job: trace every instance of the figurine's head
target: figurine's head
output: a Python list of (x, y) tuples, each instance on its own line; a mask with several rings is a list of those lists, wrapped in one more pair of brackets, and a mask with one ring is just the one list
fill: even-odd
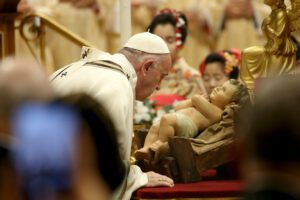
[(217, 106), (222, 109), (224, 109), (226, 105), (227, 105), (233, 102), (241, 106), (242, 106), (250, 100), (248, 91), (246, 87), (242, 82), (238, 80), (231, 79), (227, 81), (221, 86), (215, 88), (210, 95), (210, 97), (211, 103)]

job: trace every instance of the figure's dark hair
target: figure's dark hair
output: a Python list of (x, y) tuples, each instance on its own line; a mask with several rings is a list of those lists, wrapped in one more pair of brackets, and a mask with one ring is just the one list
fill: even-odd
[(235, 85), (237, 88), (237, 92), (234, 93), (231, 99), (231, 102), (235, 102), (237, 104), (241, 107), (245, 106), (246, 104), (250, 103), (250, 97), (249, 92), (246, 86), (239, 80), (233, 79), (231, 79), (229, 80), (230, 84)]
[[(159, 25), (163, 24), (163, 25), (167, 24), (171, 24), (174, 28), (176, 28), (177, 20), (175, 16), (170, 13), (160, 13), (153, 18), (150, 24), (147, 29), (150, 33), (153, 33), (156, 27)], [(179, 17), (183, 19), (185, 23), (182, 26), (178, 27), (182, 36), (181, 37), (182, 44), (184, 44), (185, 43), (188, 32), (188, 24), (186, 16), (182, 13), (180, 12), (176, 12), (179, 13)]]
[(221, 64), (224, 69), (226, 61), (226, 60), (223, 56), (218, 53), (212, 53), (210, 54), (206, 57), (204, 62), (206, 66), (208, 64), (217, 62)]

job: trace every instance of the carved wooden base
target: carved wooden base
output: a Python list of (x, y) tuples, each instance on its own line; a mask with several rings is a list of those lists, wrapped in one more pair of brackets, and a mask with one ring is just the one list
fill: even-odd
[[(205, 153), (198, 155), (192, 148), (190, 139), (179, 137), (173, 137), (168, 140), (169, 148), (169, 155), (161, 159), (158, 163), (154, 164), (150, 161), (146, 160), (137, 160), (136, 164), (140, 166), (143, 171), (154, 171), (172, 178), (176, 183), (186, 183), (197, 182), (201, 180), (201, 174), (205, 171), (209, 169), (215, 168), (229, 162), (233, 160), (232, 149), (234, 146), (234, 142), (228, 142), (212, 150)], [(138, 148), (141, 148), (144, 142), (145, 137), (147, 134), (147, 130), (141, 130), (135, 132), (135, 140)]]

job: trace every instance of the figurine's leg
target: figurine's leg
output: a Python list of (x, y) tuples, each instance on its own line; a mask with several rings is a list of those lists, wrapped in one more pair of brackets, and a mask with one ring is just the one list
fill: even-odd
[(158, 122), (153, 124), (149, 130), (149, 131), (145, 139), (144, 146), (145, 147), (150, 145), (154, 142), (158, 140), (158, 134), (160, 125), (160, 121)]
[(138, 160), (146, 159), (150, 161), (153, 156), (150, 151), (149, 148), (149, 146), (153, 143), (158, 140), (158, 131), (160, 124), (160, 122), (156, 122), (158, 123), (153, 124), (150, 129), (145, 139), (144, 145), (143, 148), (137, 150), (134, 154), (135, 158)]
[(176, 121), (177, 118), (175, 113), (165, 114), (161, 119), (160, 124), (158, 132), (158, 140), (162, 141), (160, 142), (165, 142), (169, 140), (167, 139), (175, 135)]
[(166, 114), (166, 115), (162, 117), (159, 123), (153, 125), (150, 129), (147, 135), (145, 140), (144, 147), (136, 151), (135, 154), (136, 159), (145, 159), (150, 160), (154, 156), (154, 152), (149, 150), (150, 149), (152, 145), (156, 146), (158, 139), (160, 142), (165, 142), (167, 141), (169, 137), (174, 136), (175, 132), (176, 118), (175, 114)]

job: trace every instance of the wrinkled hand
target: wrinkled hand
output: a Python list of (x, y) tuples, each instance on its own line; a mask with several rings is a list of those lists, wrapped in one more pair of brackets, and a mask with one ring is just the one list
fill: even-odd
[(147, 187), (155, 187), (160, 186), (173, 187), (174, 185), (174, 184), (173, 180), (166, 176), (165, 176), (151, 171), (146, 173), (148, 178), (148, 182), (146, 186)]

